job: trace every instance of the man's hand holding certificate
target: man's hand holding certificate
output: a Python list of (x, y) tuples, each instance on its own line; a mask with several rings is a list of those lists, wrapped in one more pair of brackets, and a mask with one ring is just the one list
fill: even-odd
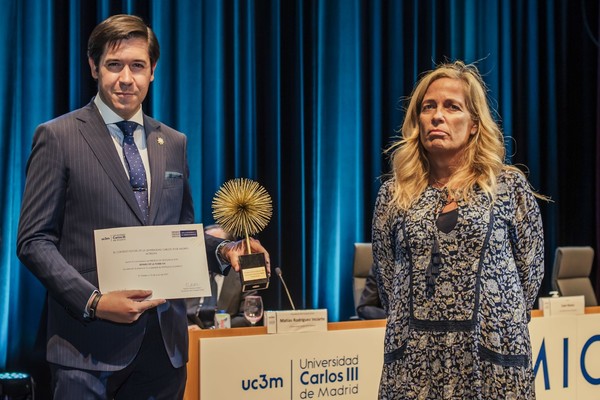
[(165, 299), (211, 296), (202, 223), (181, 225), (148, 226), (140, 227), (127, 227), (99, 230), (95, 231), (96, 255), (100, 292), (105, 293), (113, 291), (140, 289), (152, 291), (152, 298)]

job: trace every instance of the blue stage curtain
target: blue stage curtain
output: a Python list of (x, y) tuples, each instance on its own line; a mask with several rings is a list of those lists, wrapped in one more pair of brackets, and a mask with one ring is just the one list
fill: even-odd
[[(144, 111), (188, 135), (190, 169), (198, 222), (212, 223), (211, 198), (223, 182), (236, 176), (258, 180), (272, 196), (274, 208), (273, 220), (259, 237), (270, 251), (274, 266), (281, 267), (298, 308), (328, 308), (330, 321), (343, 320), (354, 314), (351, 287), (353, 243), (370, 241), (371, 215), (381, 177), (389, 172), (388, 159), (382, 152), (397, 135), (403, 116), (403, 96), (408, 96), (420, 73), (447, 59), (479, 63), (505, 131), (510, 160), (529, 167), (529, 178), (538, 192), (551, 196), (555, 202), (541, 204), (545, 223), (548, 272), (557, 245), (593, 245), (597, 243), (598, 193), (597, 143), (598, 65), (598, 5), (596, 1), (527, 0), (523, 1), (345, 0), (226, 0), (131, 1), (3, 0), (0, 29), (3, 44), (0, 48), (1, 199), (0, 308), (0, 369), (22, 365), (36, 338), (45, 291), (15, 257), (16, 232), (27, 158), (35, 125), (88, 103), (96, 91), (86, 59), (86, 39), (96, 23), (115, 13), (135, 13), (147, 20), (159, 36), (162, 54)], [(276, 280), (262, 293), (269, 308), (289, 308)], [(546, 277), (543, 293), (551, 287)]]

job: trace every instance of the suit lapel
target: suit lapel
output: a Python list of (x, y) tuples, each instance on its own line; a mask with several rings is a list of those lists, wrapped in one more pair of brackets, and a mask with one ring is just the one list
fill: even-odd
[(79, 120), (83, 122), (79, 131), (86, 141), (95, 155), (98, 161), (118, 191), (141, 222), (143, 223), (143, 218), (122, 163), (115, 148), (114, 142), (100, 114), (92, 102), (83, 108)]
[(160, 195), (162, 192), (166, 168), (165, 143), (165, 139), (161, 133), (160, 124), (157, 122), (148, 118), (144, 114), (144, 124), (146, 135), (146, 141), (150, 166), (150, 171), (152, 183), (150, 197), (149, 224), (153, 224), (158, 212)]

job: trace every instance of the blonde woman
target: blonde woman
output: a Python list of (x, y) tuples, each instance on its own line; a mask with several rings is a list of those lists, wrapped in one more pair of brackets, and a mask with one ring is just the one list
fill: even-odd
[(377, 280), (384, 308), (388, 316), (385, 338), (384, 360), (379, 397), (385, 399), (535, 399), (530, 342), (527, 324), (543, 275), (544, 256), (542, 223), (536, 197), (523, 174), (516, 168), (505, 163), (505, 152), (502, 133), (491, 114), (483, 79), (475, 66), (457, 61), (440, 65), (422, 76), (412, 93), (402, 128), (402, 138), (391, 147), (393, 177), (382, 185), (376, 203), (373, 221), (373, 247)]

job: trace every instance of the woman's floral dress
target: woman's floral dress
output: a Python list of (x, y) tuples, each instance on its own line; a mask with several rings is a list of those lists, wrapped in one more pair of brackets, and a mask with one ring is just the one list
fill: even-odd
[[(392, 204), (392, 180), (383, 184), (377, 199), (373, 221), (373, 248), (380, 294), (388, 315), (384, 346), (384, 364), (379, 392), (380, 399), (451, 399), (470, 400), (535, 399), (528, 321), (543, 275), (544, 256), (542, 223), (538, 205), (524, 177), (508, 170), (499, 176), (497, 195), (493, 203), (481, 190), (468, 203), (458, 201), (458, 222), (448, 234), (437, 229), (436, 220), (446, 198), (445, 190), (428, 187), (410, 210), (403, 212)], [(432, 275), (432, 250), (439, 247), (438, 264)]]

